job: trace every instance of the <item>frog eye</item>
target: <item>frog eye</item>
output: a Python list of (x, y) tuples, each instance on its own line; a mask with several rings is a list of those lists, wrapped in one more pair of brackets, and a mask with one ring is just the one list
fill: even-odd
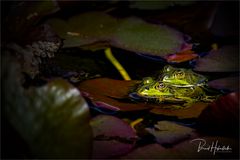
[(153, 82), (153, 79), (150, 77), (145, 77), (143, 80), (143, 84), (148, 84)]
[(175, 73), (176, 78), (184, 78), (185, 75), (183, 71), (179, 71)]
[(161, 88), (165, 87), (164, 86), (163, 82), (162, 84), (161, 82), (158, 87)]
[(164, 85), (165, 84), (161, 83), (157, 85), (156, 84), (155, 89), (160, 89), (164, 88)]

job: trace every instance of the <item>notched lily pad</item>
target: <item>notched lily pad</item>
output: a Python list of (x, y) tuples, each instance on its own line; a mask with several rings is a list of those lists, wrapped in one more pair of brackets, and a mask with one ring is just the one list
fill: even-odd
[(99, 115), (91, 120), (91, 126), (93, 127), (94, 139), (92, 158), (109, 158), (114, 157), (125, 154), (131, 150), (135, 144), (137, 137), (135, 131), (125, 122), (120, 119), (116, 118), (117, 117), (103, 115)]
[(146, 128), (147, 131), (151, 134), (155, 136), (156, 140), (159, 144), (168, 145), (172, 145), (179, 142), (189, 138), (195, 136), (194, 129), (188, 127), (182, 126), (173, 122), (167, 121), (160, 121), (156, 124), (155, 123), (154, 128)]

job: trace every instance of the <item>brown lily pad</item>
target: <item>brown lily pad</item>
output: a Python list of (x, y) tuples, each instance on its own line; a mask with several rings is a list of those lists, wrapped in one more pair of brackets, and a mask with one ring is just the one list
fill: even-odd
[(142, 110), (151, 108), (152, 107), (148, 105), (143, 103), (131, 103), (130, 98), (129, 100), (128, 98), (129, 102), (124, 102), (128, 97), (128, 95), (130, 91), (139, 81), (129, 81), (115, 80), (107, 78), (97, 78), (99, 79), (88, 80), (81, 83), (80, 83), (78, 87), (80, 91), (85, 93), (85, 97), (89, 98), (94, 103), (97, 105), (104, 105), (115, 110), (128, 111), (138, 110)]
[[(80, 83), (78, 87), (80, 91), (85, 93), (85, 97), (89, 98), (96, 105), (98, 105), (102, 107), (104, 106), (111, 109), (115, 110), (128, 111), (141, 110), (148, 109), (152, 109), (150, 112), (161, 115), (170, 116), (175, 116), (181, 119), (188, 118), (197, 118), (201, 113), (203, 109), (207, 107), (208, 104), (206, 103), (199, 102), (188, 108), (173, 110), (168, 108), (172, 107), (168, 105), (170, 104), (154, 104), (142, 102), (136, 102), (130, 101), (128, 94), (130, 93), (135, 86), (135, 85), (139, 83), (141, 81), (129, 81), (115, 80), (107, 78), (97, 78), (99, 79), (88, 80), (81, 83)], [(125, 101), (128, 100), (127, 102)]]
[(161, 108), (162, 107), (154, 107), (150, 112), (154, 113), (155, 114), (163, 115), (168, 116), (175, 116), (179, 118), (179, 119), (194, 118), (198, 118), (201, 113), (208, 105), (207, 103), (199, 102), (196, 103), (191, 106), (191, 107), (183, 109), (174, 110)]

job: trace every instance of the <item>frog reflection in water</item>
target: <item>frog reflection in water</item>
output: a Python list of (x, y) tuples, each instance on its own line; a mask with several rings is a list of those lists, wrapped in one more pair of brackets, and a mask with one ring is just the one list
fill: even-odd
[(170, 66), (165, 66), (167, 67), (164, 67), (163, 71), (159, 79), (155, 80), (153, 78), (149, 77), (144, 78), (142, 84), (137, 88), (136, 92), (138, 96), (147, 101), (155, 102), (158, 103), (162, 103), (164, 102), (181, 104), (183, 105), (173, 105), (175, 110), (176, 109), (190, 107), (192, 104), (198, 101), (210, 102), (214, 100), (216, 97), (212, 96), (207, 96), (204, 91), (203, 88), (206, 83), (205, 83), (207, 80), (204, 76), (197, 74), (190, 70), (179, 68), (174, 68)]

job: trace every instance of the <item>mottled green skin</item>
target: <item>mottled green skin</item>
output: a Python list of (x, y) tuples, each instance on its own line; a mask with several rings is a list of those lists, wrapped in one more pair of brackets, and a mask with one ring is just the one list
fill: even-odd
[(169, 66), (165, 66), (161, 75), (159, 78), (159, 81), (161, 81), (165, 83), (169, 83), (177, 87), (186, 87), (199, 86), (203, 86), (205, 85), (207, 80), (206, 77), (205, 77), (201, 75), (196, 73), (189, 69), (179, 68), (175, 68), (168, 65)]
[(207, 102), (212, 101), (215, 97), (206, 96), (205, 91), (204, 93), (203, 86), (204, 86), (207, 79), (203, 76), (195, 73), (190, 70), (183, 69), (181, 68), (177, 69), (170, 66), (166, 66), (163, 71), (162, 74), (159, 79), (155, 80), (153, 78), (149, 77), (144, 78), (142, 82), (139, 86), (136, 91), (137, 95), (141, 97), (147, 101), (153, 101), (157, 103), (161, 103), (165, 102), (172, 103), (182, 103), (184, 104), (180, 107), (188, 107), (195, 102), (199, 101), (203, 101)]

